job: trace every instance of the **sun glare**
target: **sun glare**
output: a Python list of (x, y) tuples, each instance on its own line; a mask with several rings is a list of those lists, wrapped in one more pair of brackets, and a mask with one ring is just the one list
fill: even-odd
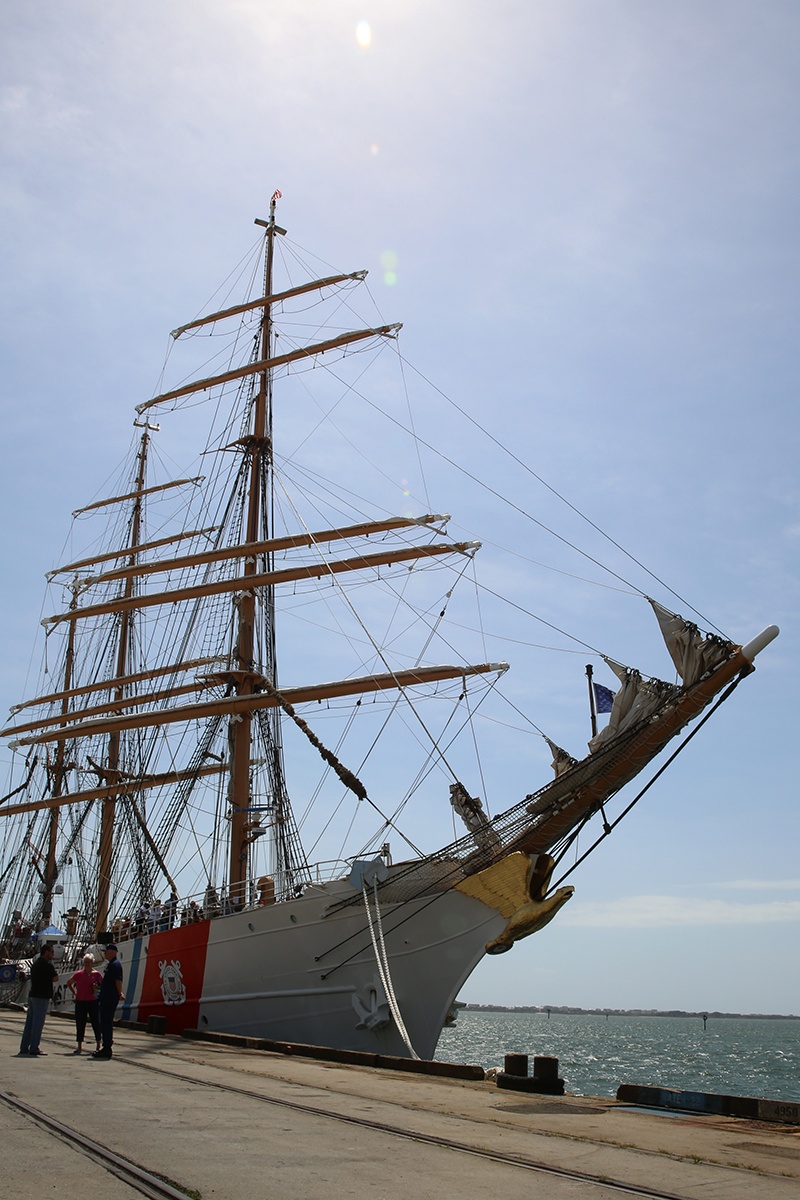
[(391, 250), (386, 250), (381, 253), (380, 260), (381, 265), (384, 270), (384, 283), (388, 286), (394, 286), (397, 281), (397, 275), (395, 269), (398, 259), (397, 254)]
[(356, 40), (358, 45), (363, 49), (369, 48), (372, 40), (372, 35), (369, 23), (365, 20), (360, 20), (356, 26)]

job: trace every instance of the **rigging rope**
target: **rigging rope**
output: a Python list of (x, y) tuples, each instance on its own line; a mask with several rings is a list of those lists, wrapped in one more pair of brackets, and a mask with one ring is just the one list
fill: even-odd
[[(719, 629), (687, 600), (672, 588), (654, 572), (627, 550), (536, 472), (430, 380), (408, 360), (403, 359), (412, 370), (451, 405), (480, 432), (592, 528), (648, 575), (666, 589), (683, 604), (687, 606), (706, 623), (721, 633)], [(563, 537), (518, 506), (432, 446), (423, 441), (424, 445), (481, 486), (573, 550), (633, 589), (640, 595), (645, 595), (642, 591), (618, 573)], [(402, 357), (398, 349), (398, 357)]]
[[(32, 763), (26, 777), (21, 785), (0, 799), (0, 804), (4, 803), (23, 791), (28, 787), (38, 762), (38, 756), (34, 756)], [(49, 791), (49, 786), (47, 790)]]
[[(748, 672), (742, 672), (728, 687), (690, 733), (686, 737), (621, 813), (610, 824), (606, 819), (602, 804), (599, 809), (603, 817), (603, 832), (595, 841), (556, 882), (550, 884), (550, 893), (554, 890), (612, 833), (615, 828), (666, 770), (711, 717), (725, 700), (727, 700)], [(566, 852), (588, 822), (595, 813), (588, 813), (586, 817), (568, 838), (559, 855), (559, 862)]]
[(292, 719), (318, 751), (323, 759), (330, 765), (344, 785), (349, 788), (361, 800), (368, 799), (366, 789), (356, 775), (346, 767), (341, 762), (317, 737), (305, 721), (296, 711), (291, 703), (263, 677), (259, 682), (259, 687), (275, 699), (286, 714)]
[(410, 1056), (414, 1059), (420, 1059), (412, 1044), (398, 1004), (391, 977), (388, 956), (386, 949), (381, 919), (377, 876), (373, 878), (375, 913), (377, 929), (376, 933), (370, 908), (366, 883), (362, 878), (362, 890), (371, 939), (381, 980), (394, 1021)]
[[(386, 671), (394, 675), (394, 671), (382, 648), (376, 641), (352, 603), (337, 577), (332, 575), (332, 582), (338, 589), (341, 597), (359, 626), (372, 646), (378, 659), (383, 665)], [(406, 688), (398, 685), (399, 691), (407, 702), (410, 710), (414, 717), (421, 726), (433, 749), (439, 754), (443, 767), (456, 782), (457, 774), (444, 756), (439, 746), (438, 740), (429, 729), (410, 697)], [(473, 556), (468, 556), (468, 560), (458, 574), (459, 581), (465, 572)], [(287, 709), (292, 719), (299, 720)], [(325, 559), (321, 556), (322, 565), (327, 565)], [(276, 692), (279, 703), (283, 702)], [(398, 596), (398, 604), (403, 597)], [(365, 791), (363, 798), (368, 798)]]

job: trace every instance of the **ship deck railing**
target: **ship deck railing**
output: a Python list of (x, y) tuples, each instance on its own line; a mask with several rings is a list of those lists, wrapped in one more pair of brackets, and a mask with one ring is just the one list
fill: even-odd
[(134, 915), (115, 919), (109, 929), (114, 944), (150, 934), (247, 911), (252, 911), (299, 897), (307, 887), (344, 878), (349, 872), (352, 865), (339, 859), (314, 864), (305, 879), (279, 896), (268, 887), (259, 887), (268, 877), (248, 881), (248, 900), (237, 903), (221, 891), (209, 888), (202, 892), (162, 904), (157, 900), (149, 908), (141, 905)]

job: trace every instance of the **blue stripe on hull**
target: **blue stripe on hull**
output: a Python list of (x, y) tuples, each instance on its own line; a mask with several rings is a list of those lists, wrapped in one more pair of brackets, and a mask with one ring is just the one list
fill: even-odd
[(123, 984), (123, 990), (126, 996), (126, 1002), (122, 1010), (121, 1019), (130, 1021), (133, 1009), (139, 1006), (133, 1003), (136, 992), (139, 972), (143, 957), (142, 953), (144, 938), (135, 938), (132, 944), (132, 954), (128, 965), (128, 979)]

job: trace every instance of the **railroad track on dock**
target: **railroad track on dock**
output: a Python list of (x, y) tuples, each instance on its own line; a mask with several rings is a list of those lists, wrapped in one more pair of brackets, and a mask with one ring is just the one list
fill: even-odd
[[(641, 1200), (690, 1200), (686, 1196), (605, 1176), (557, 1167), (522, 1155), (478, 1147), (449, 1137), (406, 1129), (388, 1122), (333, 1110), (297, 1100), (271, 1096), (249, 1088), (213, 1080), (204, 1080), (166, 1067), (134, 1060), (122, 1053), (115, 1055), (115, 1061), (124, 1066), (146, 1071), (195, 1087), (214, 1090), (256, 1102), (348, 1125), (497, 1163), (533, 1174), (606, 1191), (609, 1195), (637, 1197)], [(103, 1166), (143, 1194), (157, 1200), (186, 1200), (186, 1192), (175, 1187), (56, 1120), (11, 1096), (0, 1091), (0, 1099), (23, 1112), (48, 1131), (96, 1158)]]
[(42, 1129), (61, 1140), (74, 1149), (85, 1153), (126, 1184), (151, 1200), (187, 1200), (187, 1191), (173, 1186), (163, 1179), (59, 1121), (48, 1114), (5, 1092), (0, 1092), (0, 1100), (16, 1111), (21, 1113)]
[(214, 1081), (199, 1081), (191, 1076), (152, 1065), (129, 1060), (129, 1064), (143, 1070), (152, 1071), (186, 1083), (196, 1084), (306, 1114), (329, 1119), (424, 1144), (451, 1150), (545, 1176), (607, 1189), (616, 1195), (632, 1195), (644, 1200), (691, 1200), (684, 1196), (587, 1173), (563, 1169), (522, 1156), (472, 1146), (454, 1139), (410, 1130), (381, 1121), (333, 1111), (297, 1101), (268, 1096), (250, 1089)]

